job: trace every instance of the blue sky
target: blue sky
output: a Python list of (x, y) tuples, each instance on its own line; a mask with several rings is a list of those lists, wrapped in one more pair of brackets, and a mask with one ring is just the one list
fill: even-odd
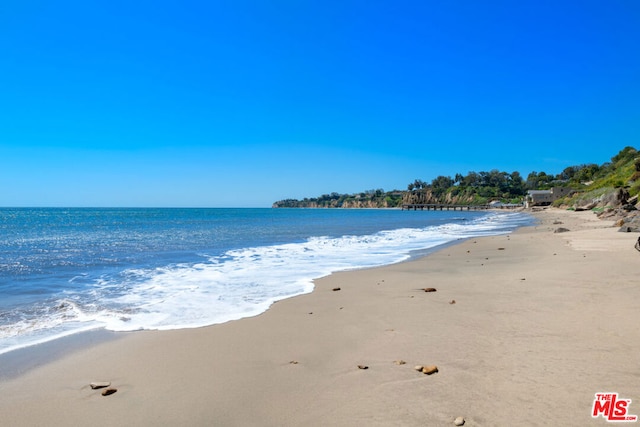
[(558, 173), (570, 165), (605, 162), (627, 145), (640, 148), (640, 2), (635, 0), (515, 1), (484, 0), (434, 1), (307, 1), (303, 0), (163, 1), (7, 1), (0, 3), (0, 206), (122, 206), (265, 207), (279, 199), (313, 197), (332, 192), (353, 193), (376, 188), (403, 189), (416, 178), (429, 181), (437, 176), (490, 170)]

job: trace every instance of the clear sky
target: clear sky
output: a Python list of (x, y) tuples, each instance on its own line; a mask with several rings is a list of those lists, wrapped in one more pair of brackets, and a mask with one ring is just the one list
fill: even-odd
[(0, 2), (0, 206), (123, 206), (266, 207), (279, 199), (313, 197), (332, 192), (354, 193), (372, 189), (405, 189), (415, 178), (430, 182), (435, 176), (491, 170), (558, 173), (568, 166), (609, 161), (624, 146), (640, 147), (640, 0), (511, 0), (403, 1), (304, 0), (58, 1), (7, 0)]

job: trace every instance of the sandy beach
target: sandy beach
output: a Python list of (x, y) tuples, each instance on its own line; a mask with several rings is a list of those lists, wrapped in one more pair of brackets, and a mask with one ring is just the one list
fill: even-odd
[[(263, 315), (204, 328), (156, 332), (120, 333), (116, 338), (83, 346), (0, 381), (0, 424), (8, 426), (116, 426), (453, 426), (455, 417), (464, 417), (466, 426), (568, 426), (607, 425), (605, 418), (591, 416), (595, 392), (617, 392), (621, 398), (632, 399), (628, 414), (640, 415), (640, 253), (633, 248), (638, 233), (619, 233), (611, 221), (601, 221), (592, 213), (549, 209), (533, 213), (541, 222), (506, 235), (472, 239), (445, 248), (420, 259), (379, 268), (338, 273), (317, 281), (314, 293), (278, 302)], [(108, 381), (117, 392), (107, 397), (89, 387), (91, 381)], [(415, 370), (415, 365), (436, 365), (439, 371), (429, 376)], [(426, 287), (436, 288), (437, 292), (423, 292)], [(558, 227), (570, 230), (555, 234)]]

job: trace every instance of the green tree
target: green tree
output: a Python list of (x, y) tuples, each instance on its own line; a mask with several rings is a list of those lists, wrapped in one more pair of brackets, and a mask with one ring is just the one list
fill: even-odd
[(440, 193), (440, 194), (448, 189), (454, 185), (454, 181), (451, 177), (447, 176), (439, 176), (432, 181), (431, 186), (435, 193)]

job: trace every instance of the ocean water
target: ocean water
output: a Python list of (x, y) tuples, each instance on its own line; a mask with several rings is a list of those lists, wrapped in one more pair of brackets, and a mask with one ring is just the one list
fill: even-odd
[(101, 328), (114, 331), (159, 330), (199, 327), (261, 314), (275, 301), (313, 291), (313, 280), (338, 271), (385, 265), (407, 260), (412, 254), (465, 238), (506, 233), (533, 222), (526, 214), (504, 211), (408, 211), (377, 209), (127, 209), (1, 208), (0, 213), (0, 354), (83, 331)]

